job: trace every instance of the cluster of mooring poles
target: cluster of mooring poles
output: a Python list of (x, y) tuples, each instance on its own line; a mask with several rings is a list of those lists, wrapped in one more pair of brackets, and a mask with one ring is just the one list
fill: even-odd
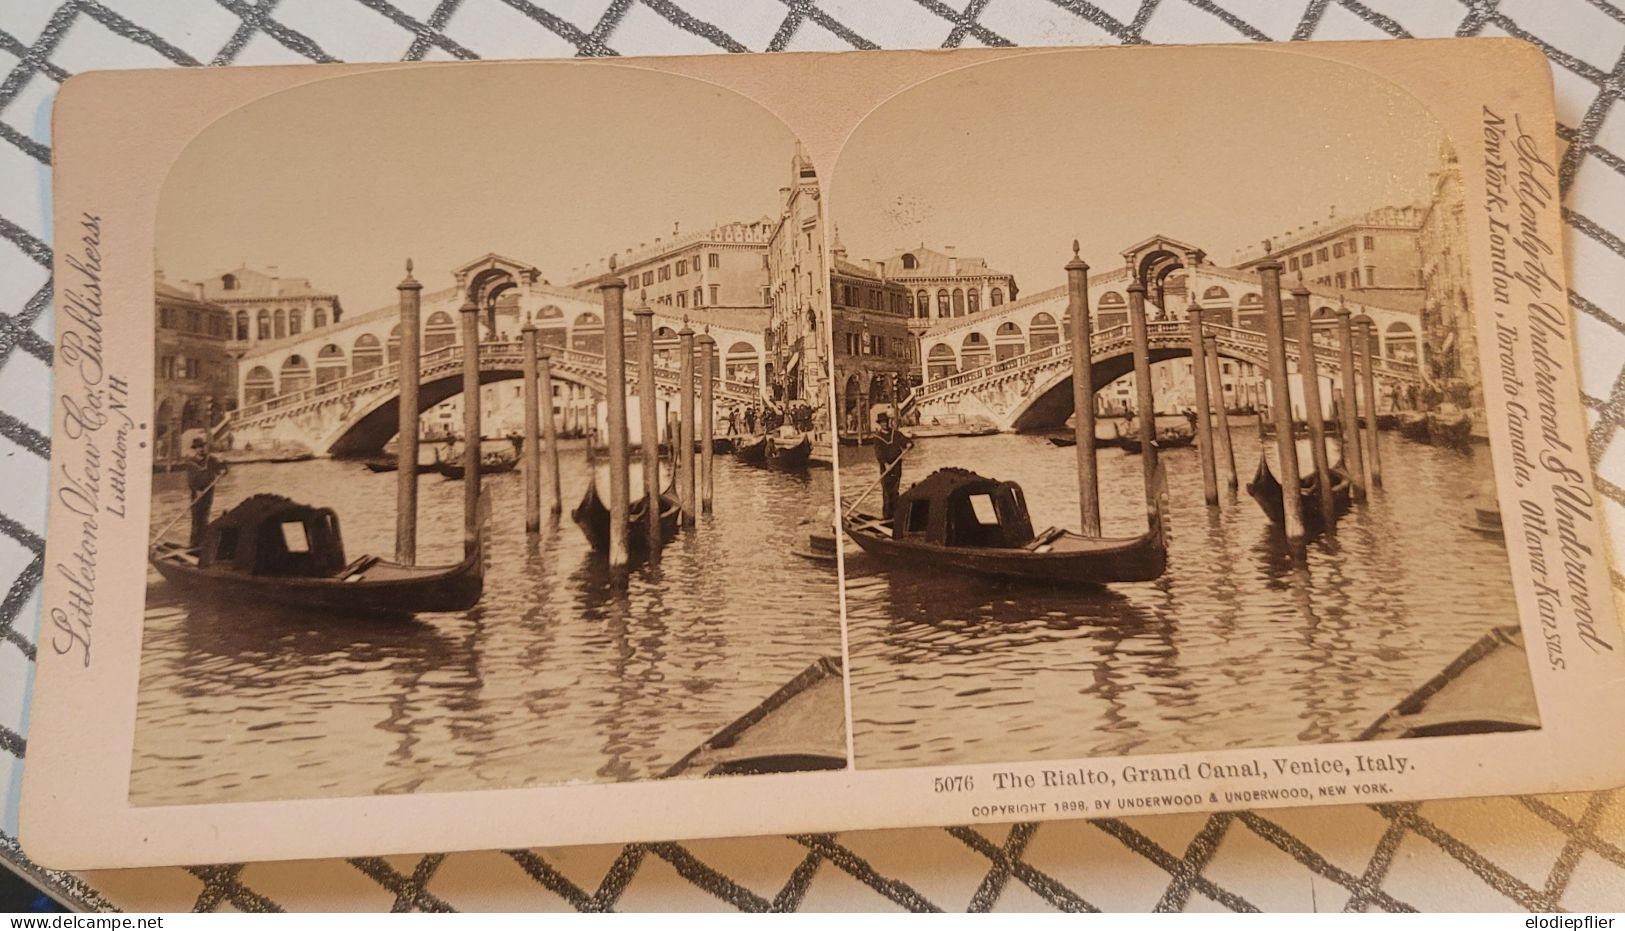
[[(624, 321), (624, 282), (613, 275), (616, 265), (612, 256), (609, 276), (600, 284), (605, 322), (605, 367), (606, 419), (610, 499), (607, 557), (612, 576), (622, 579), (632, 558), (631, 534), (639, 533), (638, 550), (657, 559), (664, 535), (660, 459), (661, 428), (657, 405), (653, 310), (646, 306), (635, 309), (636, 377), (644, 500), (641, 526), (633, 530), (631, 518), (628, 415), (626, 407), (628, 383)], [(682, 527), (694, 527), (697, 513), (711, 513), (714, 487), (714, 394), (717, 371), (715, 341), (707, 332), (696, 334), (686, 319), (679, 335), (679, 359), (676, 425), (666, 424), (665, 437), (673, 460), (673, 483)], [(547, 405), (548, 445), (552, 447), (551, 405)], [(552, 470), (555, 476), (554, 507), (557, 512), (556, 451)], [(527, 445), (535, 442), (534, 433), (527, 434)]]
[[(677, 424), (668, 424), (665, 439), (672, 451), (675, 488), (683, 525), (693, 527), (696, 513), (712, 511), (715, 426), (714, 393), (718, 370), (715, 340), (706, 332), (696, 335), (685, 320), (680, 334)], [(626, 346), (623, 314), (624, 282), (612, 276), (600, 283), (605, 321), (605, 377), (609, 485), (607, 557), (613, 576), (622, 577), (630, 561), (630, 492)], [(522, 329), (524, 443), (521, 461), (527, 533), (541, 530), (544, 477), (550, 514), (555, 521), (563, 510), (558, 435), (553, 399), (552, 351), (540, 343), (538, 327), (528, 323)], [(412, 566), (416, 559), (421, 358), (421, 285), (413, 276), (411, 260), (398, 287), (400, 322), (396, 562)], [(634, 310), (643, 482), (646, 503), (639, 547), (653, 558), (663, 542), (660, 470), (661, 431), (658, 417), (652, 308)], [(462, 307), (464, 442), (464, 520), (465, 554), (477, 543), (480, 530), (481, 441), (479, 306), (470, 295)]]
[[(1073, 374), (1074, 430), (1079, 485), (1080, 533), (1087, 537), (1102, 537), (1095, 436), (1096, 426), (1090, 320), (1088, 310), (1088, 264), (1080, 257), (1078, 240), (1073, 241), (1074, 257), (1066, 265), (1068, 300), (1066, 315), (1070, 326)], [(1145, 304), (1146, 287), (1136, 280), (1128, 289), (1137, 399), (1141, 415), (1137, 418), (1146, 501), (1148, 514), (1156, 514), (1160, 491), (1154, 417), (1145, 414), (1154, 410), (1149, 341)]]
[[(396, 561), (403, 565), (415, 565), (416, 556), (421, 358), (420, 326), (422, 285), (412, 276), (413, 264), (408, 258), (405, 278), (397, 285), (400, 317), (399, 388), (396, 474), (397, 478), (397, 514)], [(481, 528), (481, 472), (479, 372), (479, 306), (469, 299), (462, 307), (464, 422), (464, 543), (465, 555), (478, 545)]]
[(1346, 469), (1353, 503), (1365, 502), (1371, 489), (1382, 487), (1373, 362), (1370, 351), (1371, 325), (1367, 320), (1354, 327), (1346, 304), (1337, 310), (1341, 396), (1334, 401), (1343, 463), (1335, 466), (1330, 462), (1327, 425), (1322, 412), (1320, 377), (1309, 292), (1300, 282), (1291, 291), (1297, 326), (1297, 373), (1301, 384), (1315, 493), (1307, 503), (1299, 493), (1299, 468), (1289, 380), (1280, 263), (1271, 261), (1257, 266), (1262, 280), (1266, 339), (1269, 357), (1270, 408), (1282, 486), (1282, 528), (1293, 556), (1301, 556), (1309, 522), (1328, 532), (1334, 532), (1340, 505), (1335, 493), (1341, 471)]
[[(1353, 328), (1347, 306), (1339, 308), (1341, 397), (1333, 403), (1341, 421), (1336, 430), (1343, 438), (1344, 465), (1334, 466), (1330, 460), (1308, 290), (1300, 284), (1291, 291), (1297, 325), (1298, 375), (1301, 382), (1313, 468), (1315, 525), (1333, 531), (1339, 505), (1334, 495), (1340, 469), (1348, 469), (1354, 501), (1364, 501), (1369, 489), (1382, 487), (1369, 322)], [(1257, 267), (1263, 282), (1264, 328), (1269, 360), (1270, 407), (1282, 477), (1282, 529), (1294, 555), (1302, 555), (1306, 526), (1293, 415), (1279, 262), (1266, 262)], [(1095, 438), (1096, 420), (1088, 295), (1088, 267), (1073, 242), (1074, 257), (1066, 266), (1073, 375), (1074, 426), (1081, 532), (1085, 536), (1101, 537), (1100, 500)], [(1234, 493), (1239, 482), (1215, 334), (1208, 331), (1203, 308), (1193, 300), (1187, 309), (1196, 413), (1195, 431), (1205, 500), (1210, 507), (1219, 507), (1219, 465), (1224, 464), (1227, 487)], [(1146, 311), (1147, 286), (1138, 277), (1127, 287), (1135, 372), (1138, 435), (1148, 512), (1155, 512), (1159, 489), (1157, 436)], [(1196, 294), (1194, 263), (1187, 271), (1187, 294)]]

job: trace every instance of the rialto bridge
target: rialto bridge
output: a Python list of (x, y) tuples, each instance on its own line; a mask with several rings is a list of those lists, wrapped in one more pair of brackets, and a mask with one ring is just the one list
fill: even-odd
[[(1063, 285), (970, 317), (941, 322), (923, 335), (920, 355), (924, 380), (908, 401), (926, 419), (983, 418), (1008, 431), (1060, 426), (1072, 412), (1070, 330), (1067, 289)], [(1226, 381), (1227, 400), (1234, 406), (1261, 402), (1267, 354), (1262, 335), (1264, 306), (1258, 274), (1207, 264), (1200, 249), (1159, 236), (1123, 252), (1124, 265), (1088, 276), (1088, 297), (1093, 337), (1094, 389), (1098, 392), (1132, 371), (1132, 349), (1128, 341), (1128, 287), (1137, 279), (1145, 283), (1153, 362), (1188, 356), (1187, 295), (1194, 289), (1208, 326), (1217, 336), (1220, 358), (1238, 362), (1236, 378)], [(1323, 289), (1308, 288), (1320, 372), (1324, 380), (1340, 371), (1336, 330), (1340, 305), (1349, 308), (1352, 326), (1370, 323), (1370, 349), (1376, 364), (1379, 400), (1418, 383), (1424, 345), (1420, 337), (1419, 298), (1405, 294), (1353, 298)], [(1282, 282), (1287, 336), (1297, 336), (1294, 282)], [(1288, 358), (1296, 365), (1297, 339), (1288, 339)]]
[[(229, 436), (234, 447), (295, 444), (323, 455), (373, 452), (394, 436), (399, 388), (399, 304), (393, 303), (365, 313), (347, 315), (342, 323), (255, 345), (238, 362), (238, 407), (216, 431)], [(462, 345), (460, 311), (469, 298), (481, 309), (481, 383), (523, 377), (518, 342), (525, 324), (536, 325), (540, 343), (553, 349), (555, 381), (573, 387), (577, 396), (604, 396), (604, 313), (598, 293), (557, 287), (544, 282), (535, 268), (498, 255), (489, 255), (454, 270), (452, 286), (420, 295), (420, 408), (424, 410), (461, 393)], [(717, 393), (723, 403), (743, 403), (758, 399), (761, 386), (771, 382), (764, 346), (765, 310), (705, 309), (687, 311), (690, 328), (707, 331), (716, 342), (720, 369)], [(678, 331), (685, 317), (656, 309), (657, 393), (676, 394)], [(624, 327), (629, 341), (636, 325), (628, 308)]]

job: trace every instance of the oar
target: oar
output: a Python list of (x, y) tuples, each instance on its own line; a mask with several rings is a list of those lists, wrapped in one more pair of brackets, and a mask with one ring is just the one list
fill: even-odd
[[(188, 507), (173, 518), (156, 533), (149, 543), (149, 549), (161, 539), (163, 535), (177, 523), (181, 517), (190, 513), (190, 502)], [(198, 492), (199, 497), (211, 490), (226, 473), (222, 472), (215, 477), (206, 487)]]
[(880, 486), (887, 474), (901, 462), (904, 455), (900, 453), (898, 457), (885, 467), (879, 477), (865, 489), (859, 497), (855, 499), (846, 513), (844, 518), (849, 519), (856, 510), (876, 488)]

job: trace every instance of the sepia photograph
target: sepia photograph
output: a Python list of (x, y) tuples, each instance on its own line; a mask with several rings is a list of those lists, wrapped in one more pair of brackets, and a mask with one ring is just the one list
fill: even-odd
[(1566, 306), (1558, 150), (1543, 56), (1510, 39), (1441, 42), (666, 57), (662, 59), (131, 71), (68, 81), (55, 112), (58, 321), (50, 526), (21, 836), (52, 867), (85, 868), (784, 835), (799, 849), (834, 831), (1559, 792), (1617, 784), (1625, 758), (1603, 739), (1621, 661), (1574, 349), (1586, 334)]
[[(1540, 726), (1494, 481), (1469, 268), (1465, 195), (1455, 143), (1417, 99), (1375, 74), (1333, 61), (1205, 48), (1171, 70), (1149, 57), (1062, 52), (974, 65), (910, 87), (867, 116), (844, 147), (831, 177), (832, 317), (855, 766), (873, 768), (1217, 750), (1536, 729)], [(1396, 754), (1374, 755), (1374, 771), (1407, 766)]]
[(129, 801), (140, 806), (425, 792), (845, 768), (847, 752), (837, 577), (833, 527), (833, 439), (821, 306), (823, 244), (817, 171), (788, 128), (767, 110), (729, 89), (649, 69), (535, 64), (520, 67), (402, 70), (317, 80), (240, 107), (190, 141), (163, 185), (155, 237), (152, 527)]

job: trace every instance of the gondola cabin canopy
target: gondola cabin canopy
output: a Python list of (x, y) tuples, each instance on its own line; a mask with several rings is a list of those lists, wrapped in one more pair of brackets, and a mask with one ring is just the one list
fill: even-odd
[(1019, 484), (991, 479), (963, 469), (945, 468), (934, 472), (899, 496), (893, 522), (893, 538), (900, 540), (916, 540), (944, 546), (1010, 548), (1025, 547), (1035, 539), (1024, 495)]
[(227, 569), (255, 576), (326, 576), (342, 570), (346, 565), (338, 518), (332, 509), (310, 507), (278, 495), (262, 494), (250, 497), (208, 525), (198, 564), (205, 568)]

